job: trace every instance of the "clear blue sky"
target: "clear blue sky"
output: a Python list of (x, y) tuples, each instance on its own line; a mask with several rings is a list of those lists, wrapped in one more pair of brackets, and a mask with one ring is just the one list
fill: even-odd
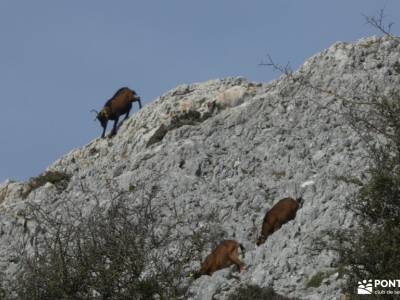
[(374, 15), (380, 8), (386, 7), (387, 19), (396, 22), (392, 30), (397, 34), (400, 24), (400, 1), (394, 0), (288, 0), (270, 1), (204, 0), (200, 1), (176, 0), (143, 1), (75, 0), (62, 1), (46, 0), (1, 0), (0, 5), (0, 126), (1, 130), (0, 151), (0, 183), (6, 179), (25, 180), (42, 172), (50, 163), (72, 149), (86, 144), (101, 134), (100, 124), (93, 122), (94, 115), (89, 112), (92, 108), (99, 109), (119, 87), (128, 86), (136, 90), (146, 103), (179, 84), (202, 81), (230, 76), (244, 76), (253, 81), (269, 81), (279, 75), (268, 68), (257, 65), (269, 52), (277, 62), (285, 63), (289, 60), (295, 69), (308, 57), (328, 47), (336, 41), (352, 41), (378, 32), (366, 24), (361, 14)]

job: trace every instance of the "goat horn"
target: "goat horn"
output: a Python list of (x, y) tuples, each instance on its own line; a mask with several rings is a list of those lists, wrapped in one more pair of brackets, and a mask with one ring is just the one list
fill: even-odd
[(92, 112), (96, 113), (96, 118), (93, 120), (96, 121), (97, 120), (97, 116), (99, 113), (99, 112), (93, 109), (89, 112)]
[(96, 116), (94, 120), (92, 121), (96, 121), (97, 119), (98, 113), (99, 115), (98, 111), (97, 111), (93, 109), (89, 112), (93, 112), (96, 113)]

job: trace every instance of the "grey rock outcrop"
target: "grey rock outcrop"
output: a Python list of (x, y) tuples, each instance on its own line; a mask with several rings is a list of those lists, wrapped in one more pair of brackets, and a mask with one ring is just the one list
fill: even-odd
[[(92, 194), (96, 194), (101, 203), (109, 201), (107, 190), (112, 185), (129, 192), (138, 199), (143, 196), (142, 190), (149, 186), (158, 186), (159, 192), (154, 201), (172, 206), (199, 221), (192, 226), (201, 226), (202, 215), (212, 210), (216, 213), (225, 238), (236, 239), (245, 245), (247, 270), (236, 279), (228, 276), (230, 270), (221, 270), (210, 277), (204, 276), (193, 282), (188, 295), (189, 299), (224, 299), (239, 284), (250, 283), (262, 286), (272, 286), (279, 294), (306, 299), (339, 299), (341, 279), (335, 266), (336, 255), (328, 250), (313, 251), (314, 240), (322, 237), (325, 230), (355, 226), (353, 216), (343, 208), (344, 201), (353, 195), (357, 188), (336, 179), (341, 176), (362, 177), (366, 170), (365, 149), (357, 133), (347, 125), (344, 115), (346, 104), (342, 98), (367, 98), (371, 90), (389, 94), (400, 87), (400, 44), (396, 39), (372, 37), (353, 43), (338, 43), (311, 58), (291, 76), (284, 76), (272, 82), (264, 84), (250, 82), (243, 78), (229, 78), (179, 86), (156, 99), (124, 123), (113, 139), (96, 139), (84, 147), (72, 151), (49, 166), (47, 171), (68, 173), (72, 176), (62, 189), (50, 182), (39, 184), (33, 189), (28, 183), (6, 182), (0, 185), (0, 242), (1, 268), (11, 275), (16, 266), (12, 259), (16, 233), (26, 234), (35, 227), (23, 216), (26, 203), (32, 201), (55, 209), (67, 200), (90, 209)], [(266, 210), (282, 197), (300, 195), (304, 197), (304, 206), (298, 211), (296, 219), (284, 225), (268, 239), (264, 245), (256, 248), (255, 243)], [(230, 93), (223, 93), (234, 86), (241, 91), (232, 96), (232, 103), (210, 114), (207, 109), (207, 102), (222, 98), (229, 102)], [(308, 283), (316, 274), (324, 274), (320, 287), (308, 287)], [(162, 217), (165, 222), (175, 222), (172, 211), (166, 210)]]

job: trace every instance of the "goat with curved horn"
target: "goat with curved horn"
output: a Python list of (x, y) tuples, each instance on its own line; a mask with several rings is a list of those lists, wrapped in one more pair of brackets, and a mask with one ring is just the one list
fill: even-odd
[(96, 119), (98, 119), (103, 129), (101, 137), (104, 138), (107, 126), (108, 120), (113, 120), (114, 122), (113, 128), (110, 134), (111, 137), (116, 134), (118, 126), (119, 117), (124, 114), (126, 114), (124, 119), (121, 123), (126, 120), (129, 116), (130, 111), (132, 107), (132, 102), (138, 102), (140, 110), (142, 107), (141, 100), (134, 90), (132, 90), (126, 87), (123, 87), (116, 92), (112, 98), (107, 101), (101, 111), (97, 113)]

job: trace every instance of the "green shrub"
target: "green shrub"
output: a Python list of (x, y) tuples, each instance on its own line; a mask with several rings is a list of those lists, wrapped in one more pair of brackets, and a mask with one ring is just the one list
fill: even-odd
[(277, 180), (280, 180), (286, 176), (286, 172), (284, 171), (272, 171), (271, 175)]
[(44, 185), (48, 182), (54, 184), (59, 191), (65, 190), (67, 187), (71, 177), (72, 176), (68, 174), (63, 172), (57, 171), (48, 171), (43, 173), (36, 177), (31, 178), (27, 184), (27, 186), (25, 190), (22, 194), (22, 198), (25, 199), (31, 192)]
[(312, 287), (316, 288), (320, 286), (322, 282), (326, 275), (324, 272), (318, 272), (318, 273), (311, 277), (306, 286), (308, 287), (306, 288)]
[(231, 294), (228, 298), (228, 300), (250, 300), (248, 299), (257, 300), (289, 300), (290, 298), (285, 297), (276, 293), (271, 287), (265, 287), (263, 288), (257, 285), (253, 285), (249, 284), (248, 285), (244, 285), (240, 287)]
[(6, 294), (7, 296), (6, 289), (4, 287), (3, 276), (4, 275), (0, 273), (0, 300), (6, 300)]
[[(346, 207), (354, 212), (358, 225), (353, 228), (331, 232), (332, 242), (327, 246), (337, 251), (339, 255), (338, 265), (342, 266), (347, 280), (344, 290), (350, 294), (354, 294), (359, 281), (372, 278), (398, 279), (400, 267), (400, 134), (400, 97), (399, 92), (391, 94), (390, 98), (378, 96), (367, 101), (368, 105), (360, 108), (358, 104), (353, 104), (349, 111), (350, 125), (358, 131), (365, 144), (369, 161), (369, 169), (361, 186), (354, 198), (348, 199)], [(389, 295), (380, 296), (374, 294), (375, 298), (384, 297), (388, 299)]]
[(347, 282), (345, 289), (349, 292), (354, 292), (358, 281), (371, 278), (380, 278), (395, 279), (398, 277), (400, 268), (400, 239), (400, 174), (385, 174), (382, 168), (371, 170), (371, 178), (360, 190), (355, 200), (348, 204), (358, 215), (359, 224), (357, 229), (343, 230), (338, 231), (333, 234), (335, 241), (340, 241), (338, 249), (340, 257), (340, 264), (346, 266)]

